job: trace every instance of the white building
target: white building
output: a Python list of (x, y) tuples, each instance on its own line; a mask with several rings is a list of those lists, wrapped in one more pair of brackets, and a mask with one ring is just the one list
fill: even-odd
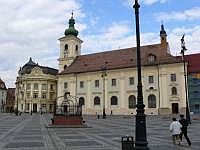
[(39, 111), (46, 112), (53, 112), (53, 109), (55, 104), (57, 93), (57, 79), (56, 74), (57, 76), (58, 71), (57, 69), (41, 66), (32, 61), (31, 57), (30, 60), (19, 70), (18, 75), (16, 82), (15, 99), (15, 109), (17, 109), (22, 112), (41, 112)]
[[(83, 114), (102, 114), (103, 109), (105, 108), (106, 114), (114, 114), (121, 115), (136, 114), (137, 80), (136, 55), (136, 48), (134, 47), (84, 55), (81, 55), (81, 46), (82, 40), (76, 36), (78, 36), (78, 32), (74, 27), (75, 21), (73, 15), (69, 21), (69, 28), (65, 30), (65, 36), (59, 39), (60, 43), (59, 72), (57, 86), (58, 86), (57, 97), (62, 97), (57, 100), (57, 104), (60, 106), (63, 100), (62, 96), (67, 92), (70, 92), (72, 96), (77, 96), (83, 107)], [(184, 69), (182, 61), (171, 55), (167, 41), (167, 35), (162, 24), (161, 26), (160, 37), (161, 41), (160, 43), (141, 47), (142, 78), (143, 84), (143, 97), (145, 106), (145, 114), (167, 114), (183, 112), (185, 111), (186, 104), (185, 100)]]
[(7, 93), (7, 89), (5, 84), (1, 79), (0, 77), (0, 112), (5, 112), (6, 99)]

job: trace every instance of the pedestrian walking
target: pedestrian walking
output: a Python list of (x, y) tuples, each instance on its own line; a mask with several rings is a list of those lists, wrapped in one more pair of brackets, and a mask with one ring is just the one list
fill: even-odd
[(191, 142), (187, 134), (188, 121), (185, 119), (183, 114), (180, 115), (180, 120), (179, 121), (182, 126), (180, 136), (181, 143), (182, 142), (182, 138), (184, 134), (185, 139), (186, 139), (189, 146), (191, 146)]
[(173, 143), (175, 144), (179, 144), (180, 146), (180, 137), (179, 136), (181, 132), (181, 128), (182, 126), (179, 121), (176, 120), (176, 118), (172, 118), (172, 121), (170, 125), (170, 130), (172, 133)]

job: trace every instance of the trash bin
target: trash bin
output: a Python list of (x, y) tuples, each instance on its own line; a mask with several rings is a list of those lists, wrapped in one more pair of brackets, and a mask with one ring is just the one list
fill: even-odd
[(134, 150), (134, 140), (132, 136), (125, 136), (123, 137), (122, 138), (122, 142), (121, 140), (122, 144), (122, 150)]

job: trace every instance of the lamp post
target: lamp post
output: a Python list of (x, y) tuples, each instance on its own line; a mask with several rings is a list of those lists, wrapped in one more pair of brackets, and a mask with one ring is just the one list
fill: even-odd
[(32, 96), (30, 105), (31, 113), (30, 113), (32, 116), (32, 108), (33, 106), (32, 101), (33, 97)]
[(135, 149), (138, 150), (148, 150), (148, 144), (146, 134), (146, 116), (144, 113), (144, 109), (145, 105), (143, 103), (143, 94), (142, 87), (141, 70), (141, 63), (140, 46), (140, 38), (139, 21), (139, 10), (140, 6), (138, 2), (138, 0), (135, 0), (135, 4), (133, 7), (135, 10), (135, 14), (136, 28), (136, 32), (137, 50), (137, 71), (138, 77), (137, 94), (137, 103), (136, 108), (137, 106), (136, 115), (136, 121), (135, 136), (136, 140), (135, 141)]
[(186, 100), (186, 120), (189, 121), (187, 122), (191, 124), (190, 113), (189, 109), (188, 96), (187, 81), (186, 65), (185, 62), (185, 51), (187, 50), (185, 45), (184, 36), (186, 35), (183, 35), (181, 39), (181, 48), (182, 60), (184, 64), (184, 72), (185, 86)]
[(20, 78), (18, 77), (17, 76), (16, 85), (17, 92), (16, 97), (17, 101), (15, 114), (16, 114), (17, 117), (18, 115), (18, 103), (19, 99), (20, 87), (20, 80), (19, 82)]
[(101, 75), (103, 79), (103, 111), (102, 118), (105, 119), (106, 119), (105, 105), (105, 77), (107, 76), (106, 69), (107, 68), (103, 68), (102, 75)]

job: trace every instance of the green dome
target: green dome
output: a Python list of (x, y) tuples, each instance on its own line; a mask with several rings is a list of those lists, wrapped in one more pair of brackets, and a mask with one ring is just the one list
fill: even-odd
[(69, 28), (65, 30), (65, 36), (70, 35), (72, 35), (77, 36), (78, 34), (78, 30), (76, 30), (74, 26), (75, 22), (75, 21), (73, 17), (73, 13), (71, 19), (69, 19)]

